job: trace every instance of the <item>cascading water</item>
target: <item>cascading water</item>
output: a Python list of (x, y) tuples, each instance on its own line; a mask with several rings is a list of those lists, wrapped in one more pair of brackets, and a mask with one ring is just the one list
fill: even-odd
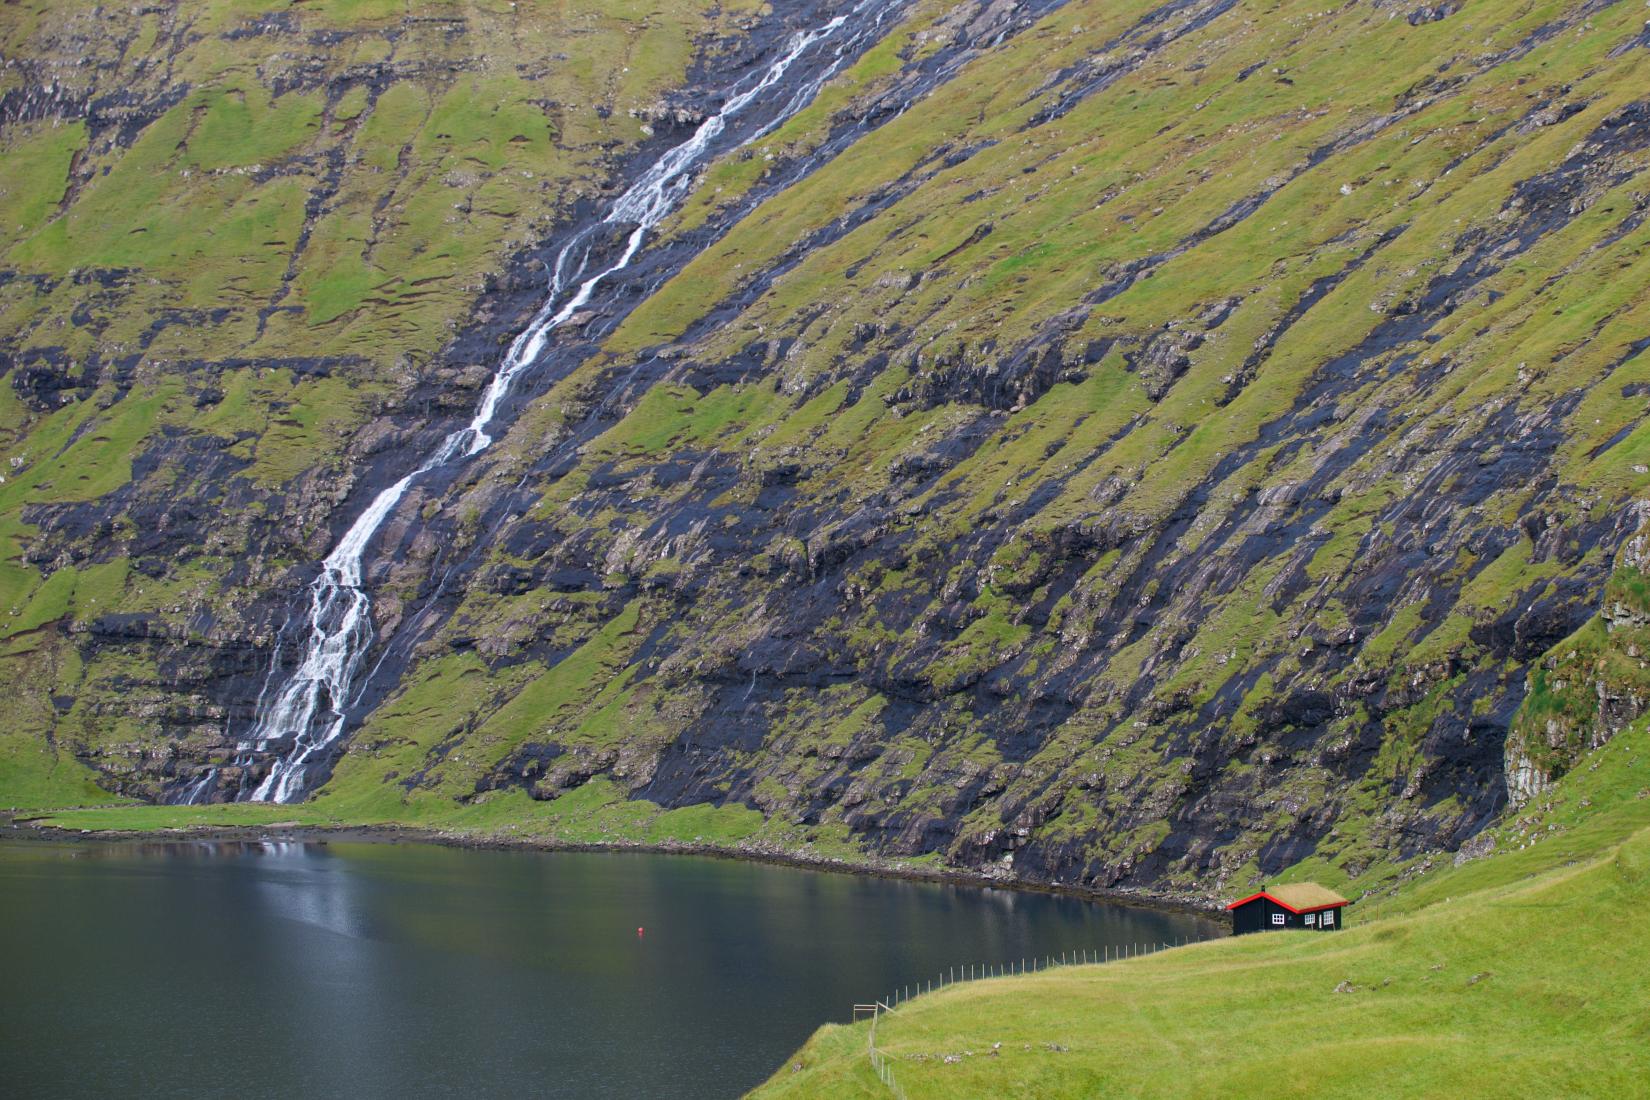
[[(546, 302), (510, 345), (469, 423), (449, 434), (419, 466), (379, 493), (327, 556), (310, 588), (308, 632), (297, 668), (277, 686), (278, 652), (250, 734), (239, 746), (238, 764), (251, 765), (256, 753), (283, 752), (250, 797), (260, 801), (291, 802), (304, 796), (310, 770), (342, 736), (355, 677), (373, 638), (369, 598), (364, 586), (364, 558), (376, 534), (412, 485), (424, 475), (470, 458), (493, 444), (489, 430), (517, 379), (537, 362), (551, 334), (587, 304), (601, 283), (632, 264), (654, 228), (676, 208), (691, 186), (693, 172), (713, 155), (733, 146), (717, 141), (734, 121), (756, 105), (771, 108), (737, 144), (758, 140), (810, 102), (825, 82), (874, 37), (899, 0), (861, 0), (854, 8), (814, 29), (793, 35), (767, 68), (741, 81), (718, 111), (704, 120), (689, 139), (670, 149), (615, 200), (597, 228), (627, 235), (618, 260), (586, 277), (593, 233), (579, 233), (556, 255)], [(186, 804), (210, 799), (217, 787), (214, 769), (174, 796)], [(782, 86), (786, 73), (799, 64), (810, 70), (802, 81)], [(764, 104), (764, 94), (779, 85), (782, 101)]]

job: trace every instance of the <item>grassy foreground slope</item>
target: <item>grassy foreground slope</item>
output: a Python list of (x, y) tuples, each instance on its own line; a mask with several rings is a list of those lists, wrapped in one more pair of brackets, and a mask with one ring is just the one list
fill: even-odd
[[(1207, 942), (1135, 960), (963, 984), (913, 1001), (879, 1023), (878, 1046), (893, 1058), (897, 1083), (912, 1097), (1284, 1096), (1642, 1096), (1650, 1079), (1650, 990), (1641, 979), (1650, 939), (1650, 739), (1640, 727), (1599, 751), (1531, 813), (1498, 828), (1499, 853), (1424, 875), (1390, 898), (1355, 906), (1343, 933), (1266, 935)], [(756, 1095), (762, 1098), (888, 1096), (866, 1060), (867, 1025), (823, 1027)]]

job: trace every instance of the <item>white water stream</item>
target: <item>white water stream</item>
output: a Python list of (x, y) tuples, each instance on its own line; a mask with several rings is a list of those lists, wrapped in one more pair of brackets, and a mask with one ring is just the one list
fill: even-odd
[[(270, 682), (259, 702), (253, 729), (240, 745), (240, 764), (252, 763), (254, 753), (286, 748), (251, 797), (258, 801), (290, 802), (304, 797), (308, 768), (342, 736), (355, 677), (373, 636), (362, 565), (370, 544), (410, 487), (423, 475), (478, 454), (495, 441), (489, 433), (500, 405), (522, 373), (535, 364), (552, 334), (588, 303), (600, 284), (632, 263), (652, 230), (674, 210), (691, 187), (693, 172), (715, 151), (715, 143), (728, 124), (783, 79), (792, 66), (807, 55), (818, 70), (799, 85), (773, 117), (743, 142), (757, 140), (803, 108), (851, 55), (856, 44), (896, 6), (889, 0), (863, 0), (851, 10), (815, 29), (794, 35), (753, 84), (732, 96), (685, 141), (670, 149), (613, 203), (600, 225), (617, 230), (631, 227), (619, 259), (596, 273), (583, 278), (589, 260), (588, 233), (577, 234), (556, 257), (546, 302), (508, 348), (469, 424), (449, 434), (423, 463), (377, 495), (324, 560), (310, 589), (309, 630), (297, 668), (271, 693), (281, 653), (275, 653)], [(215, 769), (187, 789), (181, 799), (191, 803), (211, 797), (216, 781)]]

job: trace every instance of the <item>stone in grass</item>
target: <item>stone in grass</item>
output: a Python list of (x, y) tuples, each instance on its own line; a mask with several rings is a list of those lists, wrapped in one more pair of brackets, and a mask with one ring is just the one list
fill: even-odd
[(1354, 992), (1356, 987), (1348, 980), (1342, 980), (1333, 990), (1334, 993), (1350, 993)]

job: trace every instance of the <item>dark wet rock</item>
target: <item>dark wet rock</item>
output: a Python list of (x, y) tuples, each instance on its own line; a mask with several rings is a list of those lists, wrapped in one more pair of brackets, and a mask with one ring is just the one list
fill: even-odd
[(1405, 17), (1407, 23), (1412, 27), (1444, 20), (1459, 11), (1461, 7), (1456, 3), (1451, 2), (1428, 6), (1424, 5), (1410, 10)]

